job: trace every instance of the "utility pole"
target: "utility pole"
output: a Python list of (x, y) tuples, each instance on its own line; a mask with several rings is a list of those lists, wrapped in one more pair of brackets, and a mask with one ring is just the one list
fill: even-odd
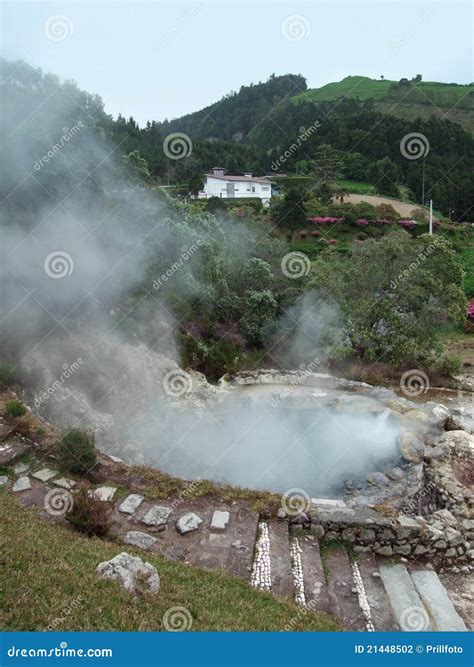
[(433, 201), (434, 200), (430, 199), (430, 204), (429, 223), (429, 235), (432, 235), (433, 233)]
[(422, 168), (422, 203), (424, 206), (425, 202), (425, 154), (423, 155)]

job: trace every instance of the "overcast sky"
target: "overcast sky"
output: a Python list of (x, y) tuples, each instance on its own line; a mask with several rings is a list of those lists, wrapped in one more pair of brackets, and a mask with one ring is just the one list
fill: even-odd
[(132, 116), (139, 122), (175, 117), (204, 107), (244, 84), (266, 80), (270, 74), (301, 73), (307, 78), (309, 87), (317, 87), (352, 74), (398, 79), (421, 73), (424, 80), (466, 83), (473, 81), (473, 16), (471, 3), (442, 2), (318, 2), (228, 2), (223, 0), (211, 2), (108, 2), (17, 2), (2, 4), (2, 53), (9, 59), (19, 58), (65, 78), (73, 78), (82, 89), (102, 95), (107, 113)]

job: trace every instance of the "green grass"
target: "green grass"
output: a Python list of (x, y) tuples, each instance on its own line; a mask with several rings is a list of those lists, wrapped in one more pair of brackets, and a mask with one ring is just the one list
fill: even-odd
[(65, 526), (40, 521), (33, 510), (22, 507), (17, 499), (4, 490), (0, 494), (0, 509), (3, 524), (0, 534), (0, 551), (2, 555), (2, 584), (0, 588), (0, 626), (7, 630), (28, 631), (49, 629), (79, 631), (142, 631), (161, 630), (161, 619), (169, 607), (185, 606), (193, 617), (192, 629), (201, 631), (220, 630), (244, 631), (248, 630), (279, 631), (292, 621), (292, 629), (310, 631), (334, 631), (342, 628), (326, 614), (309, 612), (302, 614), (300, 609), (291, 603), (279, 601), (273, 595), (258, 592), (242, 581), (222, 572), (209, 572), (126, 547), (127, 551), (143, 557), (158, 568), (161, 579), (161, 591), (155, 596), (145, 595), (134, 597), (128, 594), (115, 582), (99, 579), (95, 573), (96, 565), (124, 550), (124, 546), (94, 538), (83, 537)]
[(374, 186), (369, 183), (358, 181), (348, 180), (342, 179), (337, 182), (339, 186), (349, 193), (362, 194), (374, 194)]
[(396, 82), (388, 80), (383, 81), (361, 76), (349, 76), (338, 82), (333, 82), (319, 88), (311, 89), (291, 98), (292, 103), (296, 103), (309, 99), (315, 102), (332, 101), (342, 97), (362, 100), (373, 99), (377, 101), (402, 101), (402, 103), (446, 107), (454, 107), (472, 109), (474, 105), (470, 92), (474, 90), (474, 85), (449, 84), (440, 82), (422, 82), (410, 88), (401, 88), (390, 92), (390, 86)]

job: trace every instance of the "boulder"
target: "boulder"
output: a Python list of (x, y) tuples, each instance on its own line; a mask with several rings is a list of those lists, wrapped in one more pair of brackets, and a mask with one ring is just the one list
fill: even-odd
[(0, 487), (6, 485), (8, 481), (8, 477), (6, 476), (0, 476)]
[(18, 476), (23, 475), (29, 470), (29, 466), (25, 463), (21, 462), (14, 465), (13, 469), (13, 473)]
[(126, 552), (122, 552), (109, 561), (105, 561), (99, 564), (96, 570), (101, 578), (116, 580), (122, 585), (124, 589), (131, 593), (143, 592), (156, 593), (160, 590), (160, 577), (155, 567), (139, 558), (131, 555)]
[(185, 534), (192, 531), (196, 530), (202, 522), (202, 520), (196, 513), (192, 512), (187, 512), (177, 520), (176, 527), (181, 534)]
[(392, 556), (393, 552), (392, 547), (389, 545), (385, 546), (383, 546), (378, 548), (375, 550), (377, 554), (384, 556)]
[(471, 457), (474, 453), (474, 436), (462, 430), (452, 430), (446, 432), (439, 438), (435, 441), (435, 445), (439, 447), (446, 448), (450, 451), (460, 454), (465, 454)]
[(399, 446), (402, 457), (407, 461), (413, 463), (419, 463), (422, 461), (424, 453), (424, 446), (418, 437), (413, 432), (404, 432), (399, 436), (398, 441)]

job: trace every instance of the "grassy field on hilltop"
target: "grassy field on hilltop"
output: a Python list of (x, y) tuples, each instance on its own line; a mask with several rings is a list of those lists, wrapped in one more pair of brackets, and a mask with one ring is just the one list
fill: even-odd
[(395, 101), (399, 100), (404, 103), (433, 104), (444, 107), (457, 107), (472, 109), (474, 105), (473, 99), (474, 85), (467, 85), (432, 82), (420, 82), (415, 86), (396, 89), (391, 89), (391, 85), (399, 82), (387, 80), (378, 80), (362, 76), (349, 76), (338, 82), (332, 82), (321, 87), (308, 90), (291, 98), (296, 103), (302, 100), (311, 100), (315, 102), (330, 101), (343, 97), (362, 100), (374, 99), (376, 101)]
[[(0, 534), (0, 550), (2, 554), (2, 586), (0, 590), (0, 624), (3, 629), (22, 631), (54, 629), (60, 631), (161, 631), (163, 614), (171, 607), (184, 606), (192, 615), (192, 631), (280, 631), (295, 618), (292, 629), (310, 631), (336, 631), (342, 628), (327, 615), (303, 611), (290, 602), (281, 602), (272, 595), (258, 592), (242, 581), (222, 572), (210, 572), (180, 563), (165, 560), (159, 556), (126, 546), (83, 536), (62, 525), (41, 522), (33, 510), (25, 509), (9, 492), (1, 491), (0, 496), (0, 512), (3, 519)], [(134, 597), (128, 594), (115, 582), (99, 579), (95, 571), (98, 563), (112, 558), (123, 550), (139, 556), (156, 566), (161, 578), (161, 590), (156, 596), (144, 595)]]

